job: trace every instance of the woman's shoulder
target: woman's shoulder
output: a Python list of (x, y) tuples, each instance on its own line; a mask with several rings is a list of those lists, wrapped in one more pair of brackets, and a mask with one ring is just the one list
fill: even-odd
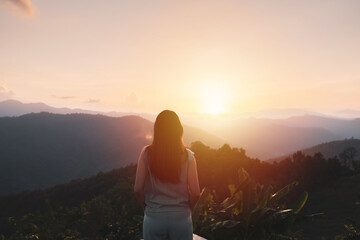
[(187, 147), (184, 149), (186, 149), (188, 158), (188, 162), (191, 162), (194, 158), (194, 152)]
[(150, 145), (147, 145), (143, 147), (140, 152), (140, 158), (145, 159), (147, 158), (147, 156), (149, 149)]
[(141, 153), (145, 153), (145, 152), (149, 151), (149, 150), (151, 146), (151, 144), (147, 145), (146, 145), (142, 148)]
[(188, 154), (190, 154), (194, 155), (194, 152), (190, 149), (187, 147), (184, 148), (187, 150)]

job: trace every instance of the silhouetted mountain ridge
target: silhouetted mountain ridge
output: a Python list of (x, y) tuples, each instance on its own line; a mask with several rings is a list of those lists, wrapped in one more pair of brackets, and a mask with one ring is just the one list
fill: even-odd
[(280, 119), (252, 118), (234, 120), (222, 128), (213, 133), (227, 140), (230, 144), (245, 148), (250, 156), (264, 160), (289, 154), (300, 149), (308, 148), (321, 143), (334, 141), (352, 137), (356, 138), (360, 138), (360, 119), (344, 119), (321, 116), (306, 115)]
[(258, 120), (246, 122), (232, 129), (229, 128), (223, 131), (227, 131), (224, 135), (228, 136), (229, 142), (237, 146), (240, 146), (247, 150), (248, 156), (256, 157), (260, 159), (266, 159), (286, 154), (324, 142), (332, 140), (336, 140), (341, 137), (324, 128), (308, 127), (296, 127), (283, 125), (276, 121), (266, 122), (268, 121)]
[(35, 103), (23, 103), (17, 100), (10, 99), (12, 100), (7, 100), (0, 102), (0, 117), (11, 116), (19, 116), (30, 113), (48, 112), (61, 114), (80, 113), (94, 114), (98, 114), (99, 112), (88, 110), (81, 109), (61, 108), (52, 107), (46, 104), (41, 102)]
[[(355, 148), (356, 150), (356, 159), (360, 160), (360, 139), (350, 138), (352, 139), (347, 139), (328, 142), (316, 145), (309, 148), (301, 149), (297, 150), (300, 151), (305, 155), (313, 155), (316, 153), (320, 152), (325, 158), (329, 158), (338, 157), (340, 160), (341, 158), (340, 154), (350, 148)], [(273, 158), (266, 161), (271, 162), (277, 161), (278, 162), (289, 157), (293, 154), (288, 154), (283, 156), (282, 156), (275, 158)]]
[[(321, 143), (339, 140), (352, 137), (356, 138), (360, 138), (360, 119), (343, 119), (317, 114), (313, 112), (308, 112), (315, 115), (306, 114), (302, 116), (297, 116), (279, 119), (263, 118), (238, 118), (222, 121), (216, 118), (205, 118), (200, 120), (195, 116), (188, 116), (184, 118), (190, 124), (198, 127), (199, 134), (209, 134), (199, 130), (205, 128), (213, 134), (211, 138), (220, 138), (225, 140), (223, 141), (235, 146), (245, 148), (250, 156), (265, 160), (270, 158), (274, 158), (291, 153), (300, 149), (304, 149)], [(39, 112), (44, 111), (63, 114), (73, 113), (75, 112), (93, 114), (99, 114), (118, 117), (128, 115), (137, 115), (154, 122), (156, 116), (152, 114), (139, 113), (111, 112), (99, 112), (80, 109), (60, 108), (54, 108), (42, 103), (29, 103), (27, 104), (12, 100), (0, 102), (0, 116), (16, 116), (30, 112)], [(214, 146), (211, 142), (207, 142), (207, 144)], [(188, 138), (186, 133), (184, 138)], [(295, 110), (290, 112), (297, 113)], [(189, 142), (188, 139), (184, 139)]]
[[(153, 129), (153, 123), (138, 116), (110, 117), (102, 115), (78, 114), (55, 114), (43, 112), (27, 114), (17, 117), (0, 117), (0, 194), (22, 191), (28, 189), (43, 188), (66, 182), (76, 178), (87, 177), (101, 171), (106, 171), (136, 162), (140, 151), (143, 146), (151, 143), (151, 137)], [(223, 144), (222, 140), (201, 130), (183, 126), (186, 134), (185, 143), (189, 145), (193, 141), (200, 140), (212, 145), (219, 145)]]

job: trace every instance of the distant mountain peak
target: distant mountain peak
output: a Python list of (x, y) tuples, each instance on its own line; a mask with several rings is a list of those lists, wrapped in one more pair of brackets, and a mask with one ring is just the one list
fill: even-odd
[(64, 114), (76, 113), (99, 114), (104, 114), (105, 116), (105, 113), (96, 111), (81, 109), (75, 108), (77, 109), (66, 108), (68, 107), (59, 108), (53, 107), (46, 104), (42, 102), (30, 103), (24, 103), (20, 101), (14, 99), (11, 99), (0, 102), (0, 117), (9, 116), (19, 116), (30, 113), (51, 112), (51, 113)]
[(338, 140), (320, 143), (310, 147), (298, 150), (288, 154), (274, 158), (273, 158), (266, 160), (268, 162), (281, 161), (287, 158), (293, 156), (291, 155), (300, 150), (303, 154), (308, 155), (313, 155), (319, 152), (323, 154), (325, 158), (331, 158), (337, 156), (338, 158), (340, 154), (345, 150), (351, 147), (354, 147), (359, 153), (360, 151), (360, 139), (358, 139), (353, 137), (351, 138), (346, 138), (342, 140)]
[(8, 100), (1, 101), (0, 104), (11, 104), (12, 103), (23, 104), (23, 103), (17, 100), (13, 99), (6, 99)]
[(30, 103), (24, 103), (20, 101), (13, 99), (2, 101), (0, 103), (0, 117), (13, 117), (20, 116), (25, 114), (34, 113), (46, 112), (58, 114), (74, 114), (76, 113), (83, 114), (102, 115), (112, 117), (137, 116), (146, 119), (150, 121), (154, 121), (156, 116), (146, 113), (121, 112), (113, 111), (106, 112), (100, 111), (89, 110), (77, 108), (73, 108), (63, 107), (59, 108), (50, 106), (42, 102)]

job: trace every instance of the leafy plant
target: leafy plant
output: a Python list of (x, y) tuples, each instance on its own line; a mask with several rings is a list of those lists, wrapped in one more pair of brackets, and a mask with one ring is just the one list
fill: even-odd
[(298, 219), (297, 215), (301, 210), (305, 204), (308, 198), (308, 192), (303, 192), (296, 201), (288, 206), (281, 200), (291, 192), (298, 184), (298, 182), (294, 182), (274, 193), (272, 185), (261, 185), (255, 182), (244, 169), (240, 168), (238, 171), (239, 185), (229, 184), (230, 196), (220, 202), (216, 201), (216, 193), (207, 188), (203, 188), (200, 198), (193, 211), (193, 220), (195, 232), (209, 239), (293, 239), (286, 235), (290, 227), (294, 225)]

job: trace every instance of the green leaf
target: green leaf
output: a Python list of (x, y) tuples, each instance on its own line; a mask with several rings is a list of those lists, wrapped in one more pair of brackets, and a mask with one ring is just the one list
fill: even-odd
[(249, 179), (250, 179), (250, 177), (246, 170), (242, 169), (244, 168), (239, 168), (238, 171), (239, 183), (240, 185), (245, 181)]
[(220, 205), (222, 208), (222, 210), (226, 210), (235, 206), (239, 206), (242, 210), (243, 199), (243, 195), (242, 191), (238, 191), (240, 192), (237, 192), (229, 198), (226, 198)]
[(259, 202), (254, 210), (254, 212), (258, 210), (258, 209), (265, 208), (263, 207), (267, 206), (268, 202), (271, 198), (272, 197), (272, 193), (273, 189), (272, 186), (268, 185), (268, 186), (263, 187), (261, 193), (259, 195), (260, 199)]
[(238, 171), (239, 180), (239, 184), (236, 188), (234, 192), (234, 194), (240, 191), (247, 186), (248, 186), (248, 185), (251, 181), (251, 179), (248, 173), (242, 168), (241, 167)]
[(226, 228), (232, 228), (238, 225), (239, 223), (238, 221), (226, 220), (222, 222), (222, 226), (224, 226)]
[(229, 184), (228, 187), (230, 192), (230, 196), (233, 196), (235, 192), (236, 189), (234, 184)]
[(278, 211), (277, 210), (276, 214), (287, 214), (293, 212), (293, 209), (286, 209)]
[(211, 231), (215, 231), (225, 228), (229, 229), (232, 228), (236, 227), (236, 226), (241, 223), (238, 221), (228, 220), (224, 220), (226, 221), (221, 221), (214, 223), (208, 226), (211, 228)]
[[(253, 217), (254, 217), (255, 214), (257, 219), (262, 219), (264, 215), (269, 211), (266, 210), (270, 209), (267, 207), (269, 201), (271, 198), (273, 189), (271, 185), (269, 185), (263, 187), (260, 194), (260, 200), (255, 209), (251, 211), (250, 215), (251, 221), (254, 221)], [(264, 212), (263, 209), (266, 208), (266, 209)]]
[(308, 198), (308, 192), (303, 192), (303, 193), (295, 204), (293, 208), (293, 210), (295, 214), (299, 213), (301, 209), (302, 209), (306, 202)]
[(210, 193), (210, 192), (209, 188), (206, 187), (202, 189), (199, 200), (198, 201), (194, 207), (194, 208), (192, 211), (192, 219), (194, 226), (195, 229), (196, 227), (196, 223), (201, 213), (205, 213), (206, 214), (205, 208), (207, 207), (212, 200), (212, 196)]
[(272, 201), (273, 202), (278, 200), (287, 195), (293, 188), (299, 184), (297, 181), (295, 181), (290, 184), (279, 190), (279, 191), (272, 195), (270, 201)]

